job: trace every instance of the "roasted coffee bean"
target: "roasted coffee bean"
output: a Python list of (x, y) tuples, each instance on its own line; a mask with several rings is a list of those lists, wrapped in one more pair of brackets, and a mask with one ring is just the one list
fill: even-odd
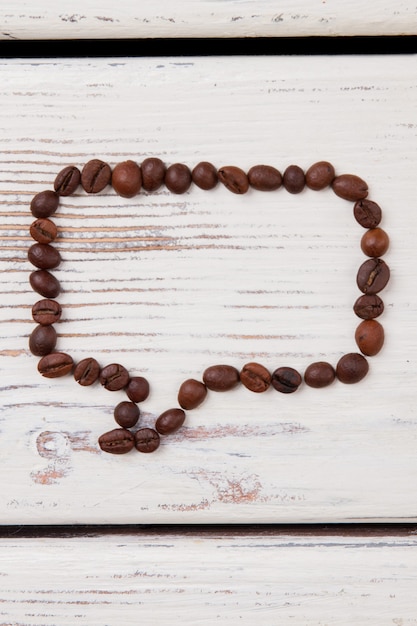
[(346, 384), (353, 384), (359, 382), (365, 377), (369, 370), (369, 364), (363, 355), (358, 353), (348, 353), (340, 358), (336, 367), (336, 375), (339, 381)]
[(244, 365), (240, 373), (240, 380), (243, 385), (252, 392), (259, 393), (265, 392), (270, 387), (271, 381), (271, 375), (267, 368), (260, 364), (255, 362), (251, 362)]
[(128, 385), (129, 381), (129, 374), (125, 367), (117, 363), (113, 363), (104, 367), (100, 372), (99, 378), (100, 382), (107, 390), (111, 391), (115, 391), (120, 390), (124, 388)]
[(137, 163), (131, 160), (127, 160), (115, 166), (112, 173), (111, 183), (116, 193), (122, 197), (131, 198), (138, 194), (142, 185), (142, 177), (141, 170)]
[(349, 174), (346, 174), (335, 177), (332, 183), (332, 189), (336, 195), (346, 200), (355, 201), (366, 198), (368, 194), (368, 186), (366, 182), (358, 176)]
[(370, 257), (380, 257), (384, 255), (387, 251), (389, 246), (389, 238), (387, 234), (383, 229), (379, 228), (374, 228), (367, 231), (362, 237), (360, 245), (362, 250), (364, 254)]
[(302, 192), (305, 187), (305, 174), (302, 168), (296, 165), (289, 165), (285, 170), (283, 174), (283, 185), (286, 190), (290, 193), (295, 194)]
[(295, 392), (298, 388), (302, 382), (302, 378), (298, 371), (290, 367), (278, 367), (272, 374), (271, 385), (278, 391), (286, 394)]
[(320, 161), (310, 166), (306, 172), (305, 178), (307, 187), (313, 190), (321, 190), (329, 186), (335, 178), (335, 170), (332, 164), (326, 161)]
[(45, 356), (53, 351), (57, 342), (57, 334), (55, 328), (51, 325), (38, 325), (32, 332), (29, 339), (29, 348), (32, 353), (37, 356)]
[(218, 175), (217, 170), (213, 164), (208, 162), (201, 162), (196, 165), (192, 171), (192, 181), (200, 188), (204, 190), (210, 190), (214, 188), (218, 183)]
[(220, 364), (218, 365), (210, 366), (203, 372), (203, 381), (207, 388), (213, 391), (217, 391), (221, 392), (230, 390), (240, 382), (239, 372), (235, 367), (227, 365)]
[(367, 199), (363, 199), (356, 202), (353, 210), (356, 221), (362, 226), (369, 229), (376, 228), (379, 224), (382, 218), (382, 211), (377, 203)]
[(73, 374), (75, 381), (79, 383), (82, 386), (89, 386), (93, 384), (98, 380), (100, 373), (100, 366), (96, 359), (91, 357), (86, 357), (76, 364)]
[(54, 183), (54, 188), (58, 195), (63, 196), (68, 196), (74, 193), (79, 185), (81, 180), (81, 172), (76, 166), (70, 165), (61, 170), (56, 177)]
[(71, 373), (73, 366), (73, 360), (71, 356), (65, 353), (59, 352), (53, 352), (41, 358), (38, 364), (38, 370), (41, 375), (48, 378), (57, 378)]
[(267, 165), (254, 165), (248, 172), (248, 180), (251, 187), (259, 191), (273, 191), (278, 189), (282, 184), (282, 175), (275, 167)]
[(180, 194), (185, 193), (190, 188), (192, 181), (192, 177), (190, 169), (185, 164), (179, 163), (174, 163), (167, 168), (164, 181), (166, 186), (171, 193)]
[(44, 244), (48, 244), (52, 242), (56, 239), (58, 231), (56, 224), (51, 220), (47, 218), (39, 218), (33, 222), (30, 227), (30, 234), (33, 239), (39, 243)]
[(129, 452), (135, 447), (135, 436), (128, 430), (124, 428), (116, 428), (101, 435), (98, 440), (98, 444), (102, 451), (113, 454), (124, 454)]
[(373, 319), (379, 316), (383, 313), (384, 309), (384, 305), (382, 299), (377, 295), (361, 295), (356, 301), (353, 307), (355, 314), (359, 317), (363, 319)]
[(154, 452), (158, 448), (160, 444), (160, 439), (159, 435), (157, 431), (151, 428), (143, 428), (136, 431), (134, 436), (135, 440), (135, 447), (139, 452), (148, 453)]
[(34, 291), (38, 293), (45, 298), (55, 298), (59, 295), (60, 291), (60, 284), (57, 278), (46, 270), (39, 269), (31, 273), (29, 279), (31, 286)]
[(141, 165), (142, 181), (142, 188), (148, 192), (153, 192), (160, 188), (164, 181), (166, 171), (166, 167), (160, 158), (150, 157), (143, 161)]
[(183, 424), (185, 420), (186, 415), (183, 409), (176, 408), (172, 408), (163, 412), (157, 419), (155, 424), (155, 428), (159, 434), (163, 435), (167, 435), (171, 434), (179, 429)]
[(130, 428), (136, 425), (138, 421), (140, 415), (140, 411), (138, 406), (134, 403), (130, 401), (122, 401), (115, 407), (114, 412), (114, 419), (121, 427), (126, 428)]
[(98, 193), (104, 189), (111, 181), (111, 169), (109, 165), (100, 159), (93, 159), (86, 163), (81, 172), (81, 183), (84, 190), (88, 193)]
[(186, 410), (191, 410), (197, 407), (205, 400), (207, 393), (207, 387), (203, 382), (193, 379), (186, 379), (181, 385), (178, 394), (178, 401), (181, 407)]
[(30, 263), (38, 268), (46, 270), (55, 268), (61, 263), (61, 256), (58, 250), (49, 244), (34, 243), (29, 249), (27, 255)]
[(249, 188), (249, 182), (247, 174), (239, 167), (231, 166), (224, 166), (218, 170), (218, 177), (220, 182), (230, 191), (236, 194), (243, 194), (247, 192)]
[(325, 387), (329, 385), (335, 380), (336, 374), (335, 370), (332, 365), (323, 361), (310, 364), (306, 369), (304, 375), (304, 380), (307, 385), (313, 388), (321, 388)]
[(61, 317), (62, 311), (61, 305), (55, 300), (43, 299), (35, 303), (32, 308), (32, 316), (35, 322), (39, 324), (47, 326), (58, 322)]
[(362, 321), (358, 326), (355, 333), (355, 340), (360, 351), (367, 356), (374, 356), (382, 349), (384, 342), (384, 330), (382, 326), (378, 321), (373, 319)]
[(46, 190), (35, 195), (32, 200), (30, 205), (31, 211), (34, 217), (39, 218), (45, 218), (49, 217), (54, 214), (58, 207), (59, 203), (59, 197), (57, 193), (51, 190)]
[(390, 269), (383, 259), (377, 258), (373, 258), (364, 262), (360, 267), (357, 274), (357, 284), (361, 292), (368, 295), (373, 295), (378, 293), (385, 287), (389, 280), (390, 276)]
[(125, 390), (128, 397), (131, 401), (136, 403), (143, 402), (148, 397), (150, 390), (149, 383), (146, 378), (139, 376), (131, 377)]

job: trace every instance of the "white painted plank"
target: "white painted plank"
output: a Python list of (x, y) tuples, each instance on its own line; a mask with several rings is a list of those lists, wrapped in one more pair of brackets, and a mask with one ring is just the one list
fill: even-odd
[[(417, 434), (415, 373), (417, 357), (415, 268), (416, 213), (414, 209), (417, 125), (415, 56), (389, 57), (127, 59), (2, 61), (1, 66), (0, 111), (1, 305), (2, 437), (0, 510), (3, 523), (298, 522), (416, 520)], [(293, 161), (305, 168), (320, 158), (333, 161), (338, 171), (363, 175), (384, 212), (383, 225), (392, 238), (387, 258), (393, 277), (383, 295), (386, 342), (380, 354), (371, 359), (369, 376), (357, 386), (335, 385), (322, 391), (303, 387), (287, 397), (272, 390), (260, 397), (240, 387), (225, 395), (212, 393), (202, 406), (189, 414), (182, 430), (164, 441), (156, 455), (129, 454), (122, 458), (99, 453), (97, 436), (114, 427), (113, 407), (126, 396), (99, 388), (80, 389), (70, 377), (53, 381), (41, 378), (27, 346), (28, 336), (34, 326), (29, 309), (38, 298), (28, 286), (29, 202), (34, 193), (50, 187), (59, 168), (98, 156), (114, 164), (126, 158), (142, 159), (150, 154), (191, 165), (205, 158), (220, 166), (231, 163), (246, 169), (262, 161), (283, 169)], [(77, 360), (93, 354), (102, 365), (116, 361), (149, 378), (153, 392), (142, 406), (142, 424), (153, 424), (158, 413), (176, 404), (177, 391), (184, 378), (200, 377), (207, 366), (223, 361), (239, 368), (251, 360), (259, 360), (271, 370), (286, 364), (303, 371), (310, 362), (325, 359), (335, 364), (342, 354), (357, 349), (353, 336), (358, 322), (351, 309), (359, 293), (354, 278), (364, 258), (358, 246), (363, 230), (353, 219), (351, 205), (330, 193), (306, 191), (299, 196), (253, 192), (239, 197), (220, 187), (209, 193), (194, 188), (180, 197), (164, 191), (124, 201), (111, 193), (88, 198), (81, 194), (62, 203), (57, 220), (62, 235), (58, 245), (65, 260), (57, 273), (63, 285), (64, 320), (59, 324), (59, 347)]]

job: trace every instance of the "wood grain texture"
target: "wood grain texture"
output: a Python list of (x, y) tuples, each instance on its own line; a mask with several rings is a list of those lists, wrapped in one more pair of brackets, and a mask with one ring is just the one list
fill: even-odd
[[(2, 62), (0, 95), (1, 331), (2, 404), (0, 418), (2, 487), (0, 507), (2, 523), (130, 523), (416, 521), (416, 330), (414, 170), (416, 165), (417, 93), (414, 56), (388, 57), (251, 58), (11, 60)], [(153, 154), (168, 162), (234, 164), (246, 169), (262, 161), (283, 169), (292, 162), (305, 167), (322, 158), (333, 161), (338, 173), (354, 172), (369, 181), (370, 195), (384, 208), (383, 226), (392, 238), (387, 259), (393, 276), (384, 294), (386, 342), (382, 352), (370, 360), (370, 375), (358, 386), (335, 384), (323, 391), (304, 387), (288, 397), (271, 390), (260, 397), (240, 387), (227, 394), (211, 393), (203, 406), (188, 414), (184, 428), (164, 441), (155, 456), (132, 453), (121, 458), (99, 453), (97, 437), (114, 426), (113, 409), (126, 396), (99, 388), (82, 389), (69, 377), (49, 382), (36, 372), (36, 359), (28, 350), (28, 336), (34, 326), (29, 309), (38, 298), (27, 283), (31, 269), (26, 259), (31, 196), (51, 186), (60, 167), (99, 156), (113, 165), (127, 157), (140, 160)], [(158, 413), (176, 404), (178, 387), (185, 378), (200, 377), (207, 366), (221, 361), (238, 367), (257, 359), (271, 370), (286, 364), (302, 371), (317, 359), (335, 363), (343, 353), (356, 350), (353, 336), (358, 321), (351, 308), (359, 293), (354, 280), (364, 258), (358, 245), (363, 230), (352, 217), (352, 204), (335, 197), (332, 191), (235, 195), (220, 187), (208, 193), (195, 188), (178, 197), (164, 190), (125, 201), (109, 190), (98, 196), (77, 195), (63, 200), (56, 219), (61, 234), (57, 244), (65, 261), (56, 273), (62, 283), (63, 321), (58, 325), (58, 347), (79, 359), (93, 354), (102, 365), (116, 361), (150, 379), (152, 394), (142, 406), (142, 424), (153, 424)]]
[(9, 39), (145, 38), (198, 37), (270, 37), (380, 35), (417, 35), (417, 8), (411, 0), (398, 0), (394, 3), (383, 0), (365, 4), (356, 0), (346, 2), (340, 0), (313, 2), (306, 0), (288, 0), (278, 3), (268, 0), (186, 0), (166, 2), (159, 0), (121, 0), (117, 3), (100, 0), (90, 0), (87, 4), (81, 0), (73, 0), (70, 6), (54, 0), (39, 0), (35, 6), (21, 0), (14, 1), (4, 0), (0, 7), (0, 39)]

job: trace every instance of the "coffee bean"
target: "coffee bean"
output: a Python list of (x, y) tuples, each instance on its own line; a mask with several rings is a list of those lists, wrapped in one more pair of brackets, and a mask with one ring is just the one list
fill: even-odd
[(218, 175), (217, 170), (213, 164), (208, 162), (201, 162), (196, 165), (192, 171), (192, 181), (200, 188), (204, 190), (210, 190), (214, 188), (218, 183)]
[(389, 238), (387, 234), (383, 229), (379, 228), (374, 228), (369, 230), (362, 236), (360, 245), (363, 253), (370, 257), (380, 257), (384, 255), (387, 251), (389, 246)]
[(342, 383), (349, 384), (353, 384), (359, 382), (365, 377), (369, 370), (369, 365), (363, 354), (353, 353), (348, 353), (340, 358), (336, 367), (336, 376)]
[(356, 315), (363, 319), (373, 319), (379, 316), (383, 313), (384, 309), (384, 305), (382, 299), (377, 295), (361, 295), (356, 301), (353, 308)]
[(130, 401), (122, 401), (115, 407), (114, 412), (114, 416), (115, 420), (121, 427), (126, 428), (130, 428), (136, 425), (138, 421), (140, 413), (138, 406), (134, 403)]
[(133, 160), (128, 160), (116, 165), (112, 173), (111, 183), (116, 193), (123, 197), (130, 198), (138, 194), (141, 188), (142, 182), (142, 176), (140, 167)]
[(327, 386), (331, 384), (335, 379), (336, 374), (334, 369), (332, 365), (326, 362), (321, 361), (310, 364), (306, 369), (304, 375), (304, 380), (307, 385), (313, 388), (322, 388)]
[(171, 434), (179, 429), (183, 424), (185, 420), (186, 415), (184, 410), (176, 408), (172, 408), (163, 412), (156, 420), (155, 427), (159, 434), (163, 435), (167, 435)]
[(218, 170), (218, 177), (220, 182), (230, 191), (236, 194), (243, 194), (247, 192), (249, 188), (249, 182), (247, 174), (240, 168), (233, 166), (224, 166)]
[(379, 224), (382, 218), (382, 211), (380, 207), (377, 203), (367, 199), (363, 199), (356, 202), (353, 210), (356, 221), (362, 226), (369, 229), (376, 228)]
[(303, 191), (305, 187), (305, 174), (301, 167), (294, 165), (290, 165), (285, 169), (283, 176), (283, 186), (289, 193), (293, 194), (297, 194)]
[(213, 391), (217, 391), (221, 392), (230, 390), (238, 384), (240, 379), (239, 372), (235, 367), (227, 365), (220, 364), (218, 365), (210, 366), (203, 372), (203, 381), (207, 388)]
[(248, 172), (248, 180), (251, 187), (259, 191), (273, 191), (278, 189), (282, 184), (282, 174), (274, 167), (266, 165), (254, 165)]
[(48, 378), (57, 378), (71, 373), (73, 366), (73, 360), (71, 356), (65, 353), (59, 352), (53, 352), (41, 358), (38, 364), (38, 370), (41, 375)]
[(51, 325), (38, 325), (32, 332), (29, 339), (29, 348), (32, 353), (37, 356), (44, 356), (52, 352), (56, 345), (57, 341), (57, 334), (55, 328)]
[(384, 342), (384, 330), (382, 326), (378, 321), (373, 319), (362, 321), (358, 326), (355, 333), (355, 340), (360, 351), (367, 356), (374, 356), (382, 349)]
[(38, 293), (45, 298), (54, 298), (58, 296), (60, 292), (60, 284), (57, 278), (46, 270), (40, 270), (35, 271), (31, 273), (29, 279), (31, 286), (34, 291)]
[(59, 251), (49, 244), (34, 243), (28, 250), (27, 256), (30, 263), (38, 268), (46, 270), (55, 268), (61, 263), (61, 257)]
[(30, 227), (30, 234), (33, 239), (39, 243), (44, 244), (48, 244), (54, 241), (57, 236), (58, 230), (54, 222), (47, 218), (39, 218), (33, 222)]
[(32, 316), (35, 322), (39, 324), (47, 326), (52, 324), (58, 322), (61, 317), (62, 311), (61, 305), (57, 301), (48, 299), (43, 299), (35, 303), (32, 308)]
[(160, 158), (150, 157), (143, 161), (141, 165), (142, 179), (142, 187), (148, 192), (154, 192), (163, 184), (165, 176), (166, 169), (165, 165)]
[(336, 195), (346, 200), (355, 201), (366, 198), (368, 194), (368, 186), (366, 182), (356, 175), (345, 174), (335, 177), (332, 183), (332, 189)]
[(160, 443), (160, 438), (158, 433), (156, 430), (149, 428), (143, 428), (136, 431), (134, 436), (135, 440), (135, 445), (136, 449), (140, 452), (146, 453), (150, 453), (154, 451), (159, 447)]
[(271, 373), (262, 365), (255, 362), (251, 362), (244, 365), (240, 373), (240, 380), (243, 385), (252, 392), (259, 393), (265, 392), (270, 387), (271, 381)]
[(81, 172), (76, 166), (70, 165), (61, 170), (56, 177), (54, 183), (54, 188), (58, 195), (63, 196), (68, 196), (73, 194), (76, 190), (80, 183), (81, 179)]
[(320, 161), (310, 166), (306, 172), (305, 178), (307, 187), (313, 190), (321, 190), (327, 187), (331, 184), (335, 177), (335, 170), (332, 164), (326, 161)]
[(124, 454), (129, 452), (135, 447), (135, 437), (130, 431), (124, 428), (116, 428), (99, 436), (98, 443), (102, 451), (113, 454)]
[(278, 391), (286, 394), (295, 392), (298, 388), (302, 382), (302, 378), (298, 371), (290, 367), (278, 367), (272, 374), (272, 378), (271, 383), (274, 388)]
[(88, 193), (98, 193), (104, 189), (111, 181), (111, 169), (108, 164), (99, 159), (93, 159), (86, 163), (81, 172), (81, 183), (84, 190)]
[(197, 407), (205, 400), (207, 393), (207, 387), (203, 382), (193, 379), (188, 379), (181, 384), (178, 394), (178, 401), (181, 407), (186, 410), (191, 410)]
[(104, 367), (100, 372), (99, 378), (100, 382), (107, 390), (111, 391), (115, 391), (120, 390), (124, 388), (128, 385), (129, 381), (129, 374), (125, 367), (117, 363), (113, 363)]
[(34, 217), (39, 218), (45, 218), (49, 217), (54, 214), (58, 207), (59, 203), (59, 197), (57, 193), (51, 190), (46, 190), (35, 195), (32, 200), (30, 206), (31, 211)]
[(190, 169), (185, 164), (179, 163), (174, 163), (167, 168), (164, 181), (166, 186), (172, 193), (179, 194), (185, 193), (190, 188), (192, 181), (192, 177)]
[(381, 258), (373, 258), (364, 262), (360, 267), (357, 274), (357, 284), (361, 292), (368, 295), (373, 295), (378, 293), (385, 287), (389, 280), (390, 276), (390, 270), (387, 264)]
[(149, 383), (146, 378), (139, 376), (131, 377), (125, 390), (127, 395), (131, 401), (136, 403), (143, 402), (148, 397), (150, 389)]
[(100, 366), (96, 359), (91, 357), (87, 357), (78, 362), (74, 369), (73, 375), (76, 382), (77, 382), (82, 386), (89, 386), (93, 384), (98, 380), (100, 372)]

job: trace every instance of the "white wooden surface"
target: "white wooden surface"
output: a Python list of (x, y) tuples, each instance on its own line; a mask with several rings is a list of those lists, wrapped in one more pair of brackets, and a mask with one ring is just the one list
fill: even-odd
[(382, 35), (417, 35), (417, 6), (410, 0), (397, 0), (393, 3), (386, 0), (381, 0), (365, 3), (355, 0), (319, 0), (288, 0), (277, 2), (270, 0), (140, 0), (120, 0), (116, 3), (108, 0), (72, 0), (70, 4), (55, 0), (38, 0), (35, 5), (24, 0), (3, 0), (0, 6), (0, 39), (130, 38), (177, 37), (255, 37)]
[[(415, 488), (417, 476), (415, 228), (415, 187), (417, 108), (416, 57), (385, 57), (113, 59), (1, 61), (0, 70), (0, 164), (2, 332), (1, 490), (0, 509), (2, 523), (116, 523), (416, 521)], [(227, 394), (214, 394), (189, 416), (183, 430), (166, 440), (156, 454), (116, 457), (98, 452), (97, 436), (113, 427), (112, 407), (125, 396), (98, 388), (80, 389), (71, 378), (49, 381), (40, 376), (26, 342), (34, 325), (29, 310), (38, 298), (27, 284), (31, 268), (26, 260), (31, 196), (50, 186), (61, 166), (100, 157), (114, 164), (126, 158), (141, 160), (150, 154), (192, 165), (205, 158), (219, 166), (231, 163), (246, 169), (262, 161), (283, 168), (294, 161), (304, 167), (319, 159), (331, 159), (338, 171), (363, 175), (384, 212), (383, 225), (392, 238), (387, 258), (393, 279), (384, 292), (386, 343), (381, 353), (371, 359), (370, 375), (356, 387), (337, 384), (323, 391), (304, 388), (287, 397), (272, 390), (260, 397), (241, 388)], [(63, 202), (57, 222), (62, 232), (59, 245), (64, 261), (57, 273), (63, 285), (64, 318), (59, 327), (59, 347), (78, 359), (93, 354), (103, 365), (115, 361), (149, 378), (153, 391), (143, 407), (143, 423), (151, 423), (161, 411), (176, 404), (177, 388), (186, 377), (199, 377), (207, 366), (221, 361), (240, 367), (249, 360), (259, 360), (271, 369), (287, 364), (303, 371), (310, 362), (323, 358), (335, 363), (341, 354), (357, 349), (353, 337), (358, 320), (350, 308), (358, 295), (354, 276), (364, 258), (358, 246), (363, 230), (352, 218), (352, 205), (327, 192), (232, 195), (221, 187), (209, 193), (194, 188), (181, 197), (161, 192), (124, 201), (110, 191), (99, 197), (76, 196)]]

